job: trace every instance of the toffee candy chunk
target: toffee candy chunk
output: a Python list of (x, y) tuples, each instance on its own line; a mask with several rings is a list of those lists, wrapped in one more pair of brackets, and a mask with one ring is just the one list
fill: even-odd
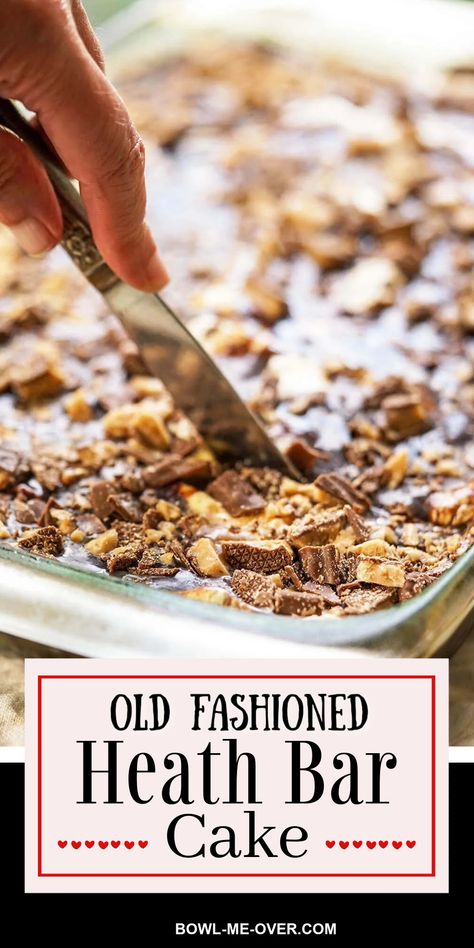
[(288, 544), (275, 542), (269, 544), (247, 541), (239, 541), (223, 540), (222, 545), (222, 554), (231, 569), (245, 569), (266, 574), (274, 573), (288, 565), (293, 561), (293, 554)]
[(109, 573), (113, 574), (117, 572), (124, 571), (138, 564), (144, 552), (144, 546), (139, 543), (133, 543), (127, 546), (118, 547), (111, 552), (107, 558), (107, 569)]
[(354, 508), (357, 513), (362, 514), (367, 511), (370, 505), (368, 498), (361, 491), (354, 487), (348, 478), (336, 473), (320, 474), (315, 481), (315, 485), (331, 495)]
[(204, 538), (200, 538), (187, 549), (187, 554), (191, 563), (198, 574), (205, 577), (218, 577), (227, 575), (228, 571), (219, 556), (214, 545), (210, 539)]
[(339, 566), (339, 552), (334, 545), (328, 544), (324, 546), (307, 546), (300, 548), (299, 554), (303, 568), (308, 577), (320, 583), (326, 583), (330, 585), (336, 585), (342, 582)]
[(59, 529), (53, 526), (44, 526), (34, 531), (27, 536), (21, 538), (18, 545), (29, 552), (38, 554), (58, 557), (64, 552), (64, 541)]
[(322, 545), (334, 539), (345, 525), (346, 521), (346, 515), (343, 510), (336, 509), (322, 511), (309, 514), (295, 523), (289, 532), (289, 540), (297, 548), (309, 545)]
[(231, 587), (238, 597), (248, 604), (260, 608), (265, 608), (269, 609), (273, 608), (274, 597), (279, 577), (265, 576), (252, 570), (242, 569), (236, 569), (232, 576), (231, 583)]
[(402, 565), (375, 557), (359, 557), (356, 570), (356, 578), (358, 581), (376, 584), (387, 587), (403, 587), (405, 583), (405, 572)]
[(364, 614), (372, 611), (389, 607), (395, 602), (396, 590), (380, 587), (361, 587), (349, 589), (340, 593), (346, 614)]
[(231, 516), (237, 517), (245, 515), (255, 514), (264, 510), (266, 503), (264, 498), (254, 490), (248, 482), (232, 470), (228, 470), (209, 484), (207, 489), (209, 494), (221, 503)]
[(183, 458), (177, 454), (171, 454), (166, 457), (154, 465), (146, 467), (143, 472), (143, 477), (146, 484), (152, 487), (163, 487), (179, 480), (188, 480), (192, 481), (205, 479), (210, 476), (210, 465), (208, 460), (200, 458)]
[(323, 606), (322, 599), (313, 593), (304, 591), (303, 592), (295, 591), (286, 588), (276, 590), (274, 596), (274, 612), (285, 615), (294, 615), (303, 617), (321, 614)]
[(110, 486), (104, 480), (93, 485), (90, 491), (89, 498), (94, 514), (101, 520), (105, 520), (114, 512), (114, 506), (109, 499), (111, 493)]

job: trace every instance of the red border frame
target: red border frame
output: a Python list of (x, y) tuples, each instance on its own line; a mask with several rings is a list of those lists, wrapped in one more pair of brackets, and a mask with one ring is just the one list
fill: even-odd
[[(112, 878), (117, 877), (190, 878), (230, 878), (264, 878), (273, 877), (297, 878), (370, 877), (381, 878), (436, 877), (436, 871), (436, 679), (434, 675), (344, 675), (244, 675), (123, 675), (38, 675), (38, 873), (38, 877), (99, 877)], [(431, 872), (427, 873), (46, 873), (42, 871), (42, 682), (47, 679), (204, 679), (295, 679), (411, 679), (431, 680)]]

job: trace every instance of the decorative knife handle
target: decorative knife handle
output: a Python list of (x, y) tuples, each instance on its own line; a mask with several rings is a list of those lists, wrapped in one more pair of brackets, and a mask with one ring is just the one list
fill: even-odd
[(78, 191), (60, 165), (57, 157), (47, 142), (36, 129), (31, 126), (11, 100), (0, 99), (0, 125), (12, 131), (31, 147), (43, 165), (53, 186), (61, 208), (64, 226), (61, 243), (77, 267), (96, 288), (104, 292), (117, 282), (117, 277), (104, 261), (94, 241), (83, 202)]

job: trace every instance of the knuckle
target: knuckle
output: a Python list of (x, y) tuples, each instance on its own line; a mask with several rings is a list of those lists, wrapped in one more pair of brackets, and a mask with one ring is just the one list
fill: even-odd
[(135, 187), (137, 183), (143, 178), (145, 166), (145, 148), (142, 139), (135, 133), (131, 142), (127, 148), (120, 150), (119, 154), (115, 154), (109, 162), (102, 175), (102, 183), (107, 184), (116, 184), (122, 188), (128, 181), (130, 187)]
[(15, 181), (18, 175), (19, 165), (14, 152), (5, 147), (4, 136), (10, 134), (2, 131), (0, 138), (0, 193), (9, 188)]

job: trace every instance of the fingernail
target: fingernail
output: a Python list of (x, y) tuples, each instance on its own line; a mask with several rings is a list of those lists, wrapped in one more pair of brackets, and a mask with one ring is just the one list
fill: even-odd
[(164, 287), (169, 281), (169, 275), (156, 250), (145, 270), (145, 277), (150, 290), (158, 291)]
[(32, 256), (36, 256), (44, 254), (54, 246), (56, 242), (53, 236), (41, 222), (33, 218), (26, 218), (18, 224), (9, 227), (21, 248), (28, 254)]

